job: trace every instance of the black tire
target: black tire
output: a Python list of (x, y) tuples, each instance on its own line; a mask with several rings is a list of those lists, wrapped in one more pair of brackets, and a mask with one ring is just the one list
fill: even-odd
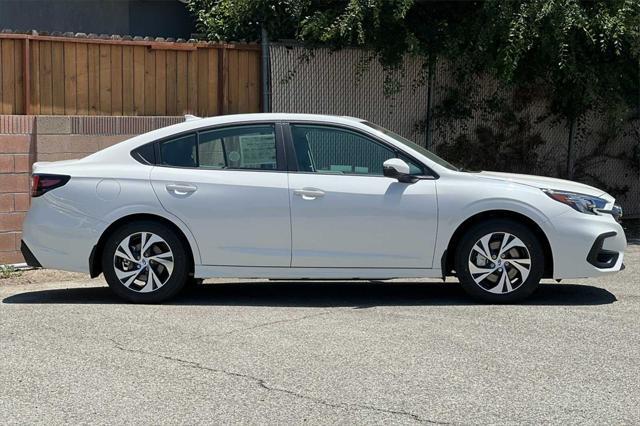
[[(185, 245), (173, 229), (158, 222), (146, 220), (141, 220), (128, 223), (115, 230), (108, 238), (102, 252), (102, 267), (105, 278), (111, 289), (120, 297), (130, 302), (137, 303), (159, 303), (170, 299), (183, 289), (189, 276), (190, 264), (190, 258), (187, 253)], [(173, 270), (164, 284), (155, 290), (144, 293), (125, 286), (116, 275), (114, 263), (114, 255), (120, 243), (128, 236), (140, 232), (149, 232), (157, 235), (163, 239), (169, 247), (173, 254)]]
[[(542, 245), (538, 237), (526, 226), (516, 221), (505, 219), (491, 219), (477, 224), (470, 228), (461, 239), (456, 249), (455, 260), (455, 268), (456, 274), (463, 288), (470, 296), (479, 301), (487, 303), (513, 303), (523, 300), (531, 295), (539, 284), (544, 272), (545, 259)], [(497, 280), (496, 287), (500, 287), (503, 292), (507, 288), (500, 285), (500, 273), (496, 272), (480, 284), (475, 281), (470, 269), (470, 256), (479, 256), (472, 252), (477, 242), (482, 238), (493, 233), (508, 233), (520, 239), (528, 251), (530, 259), (530, 266), (528, 270), (528, 275), (525, 280), (519, 280), (517, 288), (514, 286), (512, 291), (499, 294), (488, 290), (494, 283), (489, 280)], [(520, 276), (518, 270), (508, 263), (508, 253), (505, 260), (499, 260), (505, 271), (510, 274), (513, 268), (516, 281)], [(496, 241), (495, 237), (491, 241), (490, 248), (491, 252), (497, 256), (496, 249), (491, 247), (496, 247)], [(488, 267), (499, 264), (496, 258)], [(483, 276), (476, 272), (477, 277)], [(501, 242), (497, 241), (498, 248)]]

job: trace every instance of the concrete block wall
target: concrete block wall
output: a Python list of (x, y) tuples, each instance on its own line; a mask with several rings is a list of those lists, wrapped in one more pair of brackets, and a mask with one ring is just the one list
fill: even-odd
[(24, 261), (19, 250), (21, 237), (22, 223), (30, 204), (30, 174), (33, 163), (37, 161), (56, 161), (81, 158), (119, 142), (139, 134), (183, 121), (184, 117), (103, 117), (81, 116), (38, 116), (0, 115), (0, 265), (7, 264), (20, 263)]

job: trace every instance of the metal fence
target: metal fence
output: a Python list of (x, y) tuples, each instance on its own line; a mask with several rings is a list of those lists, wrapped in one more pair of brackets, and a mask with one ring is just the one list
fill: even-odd
[(427, 94), (421, 81), (425, 76), (421, 62), (417, 60), (407, 59), (402, 71), (398, 71), (393, 77), (403, 85), (398, 92), (389, 97), (385, 95), (385, 87), (394, 83), (380, 65), (368, 52), (357, 49), (345, 49), (337, 51), (326, 49), (316, 49), (311, 51), (299, 46), (272, 45), (270, 52), (271, 62), (272, 108), (273, 112), (286, 112), (309, 113), (354, 116), (372, 121), (390, 129), (394, 129), (404, 136), (413, 140), (425, 140), (425, 131), (416, 126), (418, 119), (424, 119), (427, 109)]
[[(274, 44), (270, 50), (271, 61), (272, 109), (279, 112), (317, 113), (356, 116), (382, 125), (424, 146), (427, 144), (426, 123), (429, 114), (430, 149), (446, 157), (481, 169), (567, 177), (603, 188), (612, 193), (624, 207), (627, 216), (640, 216), (640, 120), (626, 122), (622, 132), (611, 133), (611, 125), (604, 116), (594, 113), (575, 122), (572, 157), (568, 160), (570, 123), (549, 115), (543, 91), (525, 93), (501, 86), (489, 77), (463, 82), (456, 78), (456, 72), (447, 63), (438, 63), (430, 79), (422, 60), (407, 57), (401, 70), (387, 71), (367, 51), (356, 49), (331, 50), (323, 48), (310, 50), (298, 45)], [(431, 80), (431, 107), (428, 101), (429, 80)]]

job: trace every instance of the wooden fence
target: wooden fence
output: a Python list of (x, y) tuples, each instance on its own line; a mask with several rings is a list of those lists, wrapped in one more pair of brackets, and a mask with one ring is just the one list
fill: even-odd
[(0, 34), (0, 114), (67, 115), (180, 115), (188, 113), (203, 116), (260, 111), (260, 53), (258, 45), (242, 44), (188, 43), (56, 37), (15, 34)]

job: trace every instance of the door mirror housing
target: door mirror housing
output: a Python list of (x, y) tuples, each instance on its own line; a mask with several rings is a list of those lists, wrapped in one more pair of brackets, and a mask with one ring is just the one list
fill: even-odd
[(404, 161), (398, 158), (387, 159), (383, 164), (383, 173), (385, 177), (396, 179), (400, 182), (407, 183), (415, 183), (418, 179), (410, 174), (410, 168), (408, 164)]

